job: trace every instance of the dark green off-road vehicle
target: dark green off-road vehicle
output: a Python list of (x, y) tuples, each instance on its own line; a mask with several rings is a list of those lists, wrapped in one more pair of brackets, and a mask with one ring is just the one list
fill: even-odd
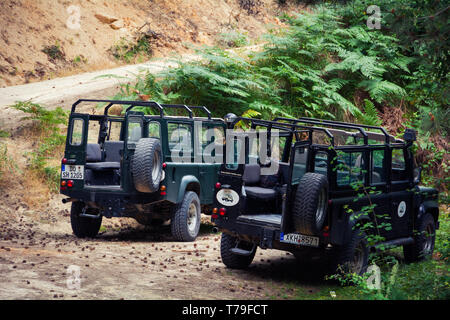
[[(420, 186), (420, 168), (416, 168), (411, 148), (415, 139), (414, 131), (406, 129), (403, 139), (396, 139), (380, 127), (306, 118), (294, 119), (277, 118), (271, 121), (233, 117), (225, 118), (231, 130), (237, 125), (251, 129), (232, 133), (227, 129), (227, 154), (229, 160), (222, 165), (219, 174), (212, 220), (222, 232), (221, 245), (221, 257), (226, 266), (232, 268), (245, 268), (252, 262), (257, 248), (272, 248), (291, 252), (300, 260), (327, 262), (327, 271), (335, 272), (339, 266), (362, 275), (367, 268), (369, 252), (385, 247), (403, 246), (405, 259), (411, 262), (432, 254), (434, 248), (435, 230), (439, 227), (438, 191)], [(266, 159), (256, 152), (261, 146), (268, 150)], [(254, 144), (260, 136), (268, 137), (265, 142)]]
[[(93, 237), (97, 235), (103, 217), (132, 217), (142, 224), (160, 224), (170, 220), (172, 233), (175, 239), (182, 241), (194, 241), (199, 232), (201, 212), (211, 212), (208, 206), (213, 203), (214, 186), (220, 164), (203, 161), (204, 149), (207, 145), (219, 145), (224, 142), (213, 138), (224, 134), (225, 124), (222, 119), (212, 118), (210, 112), (205, 107), (159, 104), (155, 102), (135, 101), (91, 100), (82, 99), (73, 104), (69, 120), (65, 152), (62, 164), (60, 192), (68, 197), (63, 202), (72, 202), (71, 215), (71, 223), (74, 234), (79, 237)], [(92, 114), (77, 112), (77, 106), (81, 103), (106, 103), (103, 114)], [(108, 114), (112, 107), (118, 105), (126, 108), (124, 116)], [(177, 112), (186, 112), (188, 116), (171, 116), (167, 115), (169, 109)], [(157, 110), (157, 115), (147, 115), (143, 113), (147, 109)], [(194, 117), (196, 110), (205, 113), (207, 117)], [(205, 134), (214, 129), (215, 135)], [(213, 155), (216, 149), (210, 148)]]

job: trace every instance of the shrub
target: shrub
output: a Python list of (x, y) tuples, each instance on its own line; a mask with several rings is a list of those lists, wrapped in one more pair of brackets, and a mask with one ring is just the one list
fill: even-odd
[(59, 173), (60, 167), (51, 165), (50, 162), (56, 158), (54, 154), (62, 153), (62, 149), (65, 143), (65, 130), (60, 127), (66, 125), (68, 116), (66, 111), (59, 107), (54, 110), (48, 110), (37, 104), (28, 101), (26, 102), (18, 102), (11, 107), (29, 114), (20, 120), (32, 120), (33, 129), (37, 137), (39, 146), (37, 150), (29, 152), (30, 158), (30, 168), (39, 178), (44, 180), (53, 192), (58, 192), (59, 188)]

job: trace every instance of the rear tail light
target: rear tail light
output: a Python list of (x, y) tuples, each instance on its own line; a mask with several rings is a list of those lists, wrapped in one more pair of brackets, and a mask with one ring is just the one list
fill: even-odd
[(167, 167), (167, 163), (163, 163), (162, 166), (163, 170), (164, 169)]
[(69, 188), (73, 187), (74, 183), (73, 180), (68, 180), (67, 183), (67, 187), (69, 187)]
[(223, 216), (226, 214), (226, 209), (224, 208), (220, 208), (219, 213), (222, 217)]
[(67, 182), (64, 180), (62, 181), (61, 182), (61, 186), (64, 186), (62, 187), (66, 186)]
[(322, 235), (325, 237), (329, 237), (330, 233), (329, 235), (329, 226), (325, 226), (322, 231)]
[(222, 188), (221, 187), (221, 183), (219, 182), (218, 182), (215, 184), (215, 188), (218, 189)]
[(218, 215), (216, 214), (212, 214), (211, 217), (213, 219), (217, 219), (218, 217)]
[(66, 164), (67, 162), (67, 158), (63, 158), (62, 160), (62, 164)]

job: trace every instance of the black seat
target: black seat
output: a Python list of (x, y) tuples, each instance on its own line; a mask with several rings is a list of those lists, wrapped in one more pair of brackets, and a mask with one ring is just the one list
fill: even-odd
[[(90, 169), (95, 171), (114, 170), (120, 169), (120, 151), (123, 146), (123, 142), (119, 141), (117, 142), (105, 142), (105, 159), (103, 159), (100, 145), (98, 144), (91, 143), (87, 145), (86, 165), (86, 169)], [(110, 160), (108, 161), (102, 161), (104, 160)]]
[(267, 201), (271, 200), (276, 199), (277, 195), (277, 191), (272, 188), (268, 188), (259, 186), (261, 175), (261, 170), (259, 164), (249, 164), (245, 166), (243, 177), (243, 180), (245, 184), (244, 190), (245, 190), (247, 197), (260, 200)]
[(103, 159), (107, 162), (120, 162), (121, 160), (121, 153), (123, 149), (124, 145), (124, 141), (107, 141), (104, 143), (105, 159)]
[(276, 190), (270, 188), (266, 188), (255, 186), (245, 186), (245, 191), (247, 196), (253, 198), (260, 198), (264, 200), (271, 200), (275, 198), (277, 194)]

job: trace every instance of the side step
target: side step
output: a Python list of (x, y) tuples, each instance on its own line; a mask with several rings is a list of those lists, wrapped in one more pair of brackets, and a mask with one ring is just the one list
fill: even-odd
[(374, 252), (380, 251), (384, 249), (388, 249), (399, 246), (404, 245), (406, 245), (414, 243), (414, 239), (411, 237), (404, 237), (406, 238), (401, 238), (379, 243), (371, 247), (371, 251)]

